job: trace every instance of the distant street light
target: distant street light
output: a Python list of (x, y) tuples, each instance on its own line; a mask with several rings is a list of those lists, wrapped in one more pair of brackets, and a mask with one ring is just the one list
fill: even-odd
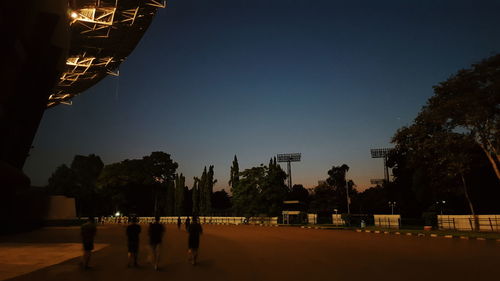
[(440, 214), (443, 215), (443, 208), (446, 202), (447, 201), (444, 200), (440, 201), (436, 201), (436, 203), (439, 207), (440, 205)]
[(115, 214), (115, 217), (119, 217), (120, 216), (120, 212), (118, 210)]
[(396, 204), (396, 202), (394, 201), (389, 201), (388, 203), (391, 208), (391, 213), (393, 216), (394, 212), (394, 208)]

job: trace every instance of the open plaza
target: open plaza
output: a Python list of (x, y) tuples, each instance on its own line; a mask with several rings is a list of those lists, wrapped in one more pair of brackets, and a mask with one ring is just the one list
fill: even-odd
[(96, 239), (96, 248), (92, 257), (90, 270), (85, 271), (80, 268), (80, 227), (49, 227), (16, 235), (0, 237), (0, 280), (219, 280), (423, 280), (489, 280), (500, 263), (500, 243), (493, 241), (466, 240), (398, 235), (389, 235), (341, 230), (310, 229), (297, 227), (279, 227), (240, 225), (203, 225), (204, 233), (201, 238), (199, 264), (193, 266), (187, 262), (187, 234), (183, 226), (179, 230), (175, 224), (166, 224), (166, 231), (161, 249), (160, 270), (156, 272), (148, 261), (147, 225), (143, 224), (142, 228), (138, 268), (126, 268), (127, 254), (125, 224), (99, 224)]

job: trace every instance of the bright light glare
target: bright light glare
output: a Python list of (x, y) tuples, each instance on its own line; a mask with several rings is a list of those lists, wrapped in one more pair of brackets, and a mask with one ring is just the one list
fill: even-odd
[(71, 12), (71, 17), (73, 18), (77, 18), (78, 16), (79, 15), (75, 12)]
[(120, 216), (120, 212), (116, 212), (115, 215), (116, 217)]

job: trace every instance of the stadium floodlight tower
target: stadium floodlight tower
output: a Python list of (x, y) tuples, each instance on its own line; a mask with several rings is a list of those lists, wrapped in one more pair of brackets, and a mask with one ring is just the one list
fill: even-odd
[(285, 162), (287, 163), (288, 179), (288, 184), (290, 191), (292, 187), (291, 164), (291, 162), (300, 162), (301, 158), (301, 153), (290, 153), (286, 154), (277, 154), (277, 161), (280, 162)]
[(388, 156), (392, 148), (382, 148), (378, 149), (371, 149), (371, 154), (372, 158), (383, 158), (384, 160), (384, 180), (387, 182), (389, 182), (389, 173), (387, 165), (387, 162)]
[(384, 181), (384, 179), (370, 179), (370, 183), (374, 185), (381, 186), (382, 186), (382, 185)]

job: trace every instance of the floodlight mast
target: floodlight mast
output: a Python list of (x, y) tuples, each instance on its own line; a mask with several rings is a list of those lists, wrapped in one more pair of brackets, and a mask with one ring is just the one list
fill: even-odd
[(389, 153), (392, 151), (392, 148), (382, 148), (380, 149), (371, 149), (371, 154), (372, 158), (383, 158), (384, 162), (384, 180), (387, 182), (389, 182), (389, 172), (387, 164), (387, 161)]
[(385, 179), (370, 179), (370, 183), (372, 184), (381, 186), (383, 183)]
[(277, 154), (277, 161), (280, 162), (285, 162), (287, 163), (288, 181), (288, 186), (290, 190), (292, 189), (292, 185), (291, 166), (291, 162), (300, 162), (301, 158), (301, 153), (290, 153), (286, 154)]

